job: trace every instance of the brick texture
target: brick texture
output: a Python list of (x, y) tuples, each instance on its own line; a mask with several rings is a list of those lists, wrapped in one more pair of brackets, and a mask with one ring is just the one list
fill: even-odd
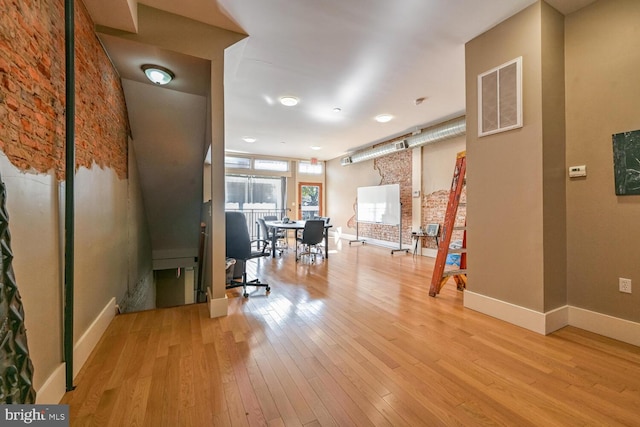
[[(411, 245), (412, 201), (412, 154), (411, 150), (405, 150), (375, 159), (372, 166), (380, 172), (381, 180), (379, 185), (400, 184), (400, 195), (402, 222), (402, 243), (406, 245)], [(359, 233), (360, 237), (366, 237), (374, 239), (396, 243), (399, 243), (399, 231), (397, 226), (375, 224), (359, 223)]]
[[(54, 170), (59, 179), (64, 179), (65, 113), (65, 100), (64, 3), (60, 0), (0, 0), (0, 111), (0, 148), (18, 169), (42, 172)], [(82, 2), (75, 2), (76, 119), (76, 169), (81, 166), (91, 168), (94, 163), (101, 167), (111, 167), (121, 179), (127, 178), (127, 147), (129, 128), (124, 97), (118, 76), (95, 34), (94, 25)]]
[[(422, 196), (422, 226), (426, 228), (426, 224), (433, 223), (440, 223), (441, 229), (444, 222), (450, 191), (448, 188), (447, 190), (441, 190)], [(463, 187), (460, 200), (461, 204), (458, 209), (455, 226), (464, 226), (466, 219), (466, 187)], [(428, 238), (424, 240), (423, 247), (437, 249), (437, 247), (435, 239)], [(455, 231), (452, 236), (452, 241), (458, 240), (462, 240), (463, 236), (463, 231)]]

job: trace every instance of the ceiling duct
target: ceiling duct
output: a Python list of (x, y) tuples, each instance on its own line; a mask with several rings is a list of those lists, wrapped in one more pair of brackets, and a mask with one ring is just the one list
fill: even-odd
[[(348, 157), (343, 158), (340, 163), (344, 166), (351, 164), (369, 160), (393, 153), (394, 152), (408, 148), (414, 148), (425, 145), (464, 135), (466, 134), (466, 117), (462, 116), (443, 123), (424, 129), (419, 133), (402, 140), (390, 142), (373, 147), (354, 152)], [(346, 159), (350, 159), (347, 163)]]

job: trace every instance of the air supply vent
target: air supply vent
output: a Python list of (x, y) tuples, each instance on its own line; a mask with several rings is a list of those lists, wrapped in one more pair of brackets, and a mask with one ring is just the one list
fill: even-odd
[(478, 80), (478, 136), (484, 136), (517, 128), (523, 127), (522, 118), (522, 56), (479, 75)]
[(394, 143), (394, 146), (395, 150), (403, 150), (407, 148), (407, 142), (406, 140), (402, 140)]
[(352, 162), (352, 161), (351, 157), (345, 157), (341, 159), (341, 164), (342, 166), (351, 164)]

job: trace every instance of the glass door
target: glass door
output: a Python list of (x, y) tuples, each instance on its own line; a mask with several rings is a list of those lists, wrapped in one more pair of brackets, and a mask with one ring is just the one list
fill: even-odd
[(315, 216), (322, 216), (322, 183), (298, 183), (298, 218), (305, 220), (313, 218)]

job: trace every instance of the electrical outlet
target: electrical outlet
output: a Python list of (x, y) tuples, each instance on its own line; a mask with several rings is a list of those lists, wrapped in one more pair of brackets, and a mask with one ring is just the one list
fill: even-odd
[(625, 293), (632, 293), (632, 284), (631, 279), (623, 278), (619, 278), (619, 291)]

